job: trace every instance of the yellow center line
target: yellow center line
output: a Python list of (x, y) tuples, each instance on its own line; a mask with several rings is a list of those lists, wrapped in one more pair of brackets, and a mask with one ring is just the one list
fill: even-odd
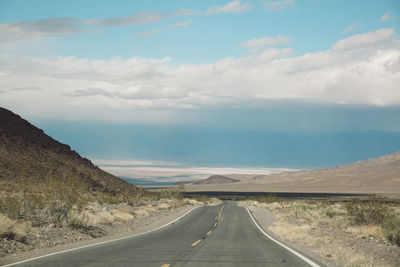
[(162, 264), (161, 267), (169, 267), (171, 265), (169, 264)]
[(217, 223), (214, 223), (214, 229), (217, 225)]
[(200, 239), (196, 241), (191, 245), (192, 247), (197, 245), (203, 240)]
[(212, 231), (211, 229), (208, 233), (207, 231), (207, 236), (209, 236), (212, 232)]

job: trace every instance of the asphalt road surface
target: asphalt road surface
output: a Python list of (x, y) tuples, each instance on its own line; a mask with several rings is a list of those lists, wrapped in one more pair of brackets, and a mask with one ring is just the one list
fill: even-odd
[(237, 206), (236, 202), (225, 202), (217, 206), (204, 206), (196, 209), (176, 222), (158, 230), (143, 235), (63, 253), (19, 264), (18, 266), (110, 266), (164, 266), (284, 266), (310, 266), (304, 261), (290, 252), (269, 239), (262, 233), (254, 223), (245, 208)]

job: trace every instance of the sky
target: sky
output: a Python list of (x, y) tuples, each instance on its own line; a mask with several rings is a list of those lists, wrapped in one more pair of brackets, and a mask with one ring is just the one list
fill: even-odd
[[(76, 150), (91, 157), (107, 157), (106, 150), (95, 152), (92, 148), (103, 144), (85, 145), (93, 141), (93, 132), (111, 131), (107, 146), (119, 145), (122, 133), (131, 132), (123, 141), (149, 135), (141, 132), (138, 128), (164, 133), (147, 139), (144, 145), (150, 151), (140, 154), (131, 149), (113, 157), (167, 160), (170, 154), (155, 153), (154, 142), (161, 142), (165, 148), (180, 144), (176, 137), (181, 135), (189, 147), (200, 140), (193, 138), (193, 132), (206, 131), (210, 147), (236, 132), (257, 132), (257, 138), (236, 137), (224, 148), (233, 146), (240, 140), (250, 147), (256, 147), (258, 140), (271, 133), (285, 133), (286, 139), (277, 143), (302, 142), (295, 138), (296, 134), (314, 136), (304, 144), (313, 144), (317, 135), (323, 134), (333, 148), (339, 143), (344, 146), (342, 133), (359, 133), (360, 139), (374, 142), (370, 152), (349, 158), (346, 162), (400, 150), (400, 139), (392, 137), (400, 132), (400, 1), (315, 0), (235, 1), (39, 1), (0, 0), (0, 106), (10, 109), (35, 123), (60, 141), (67, 142)], [(335, 160), (314, 164), (320, 166), (342, 163), (339, 159), (349, 152), (343, 151)], [(372, 131), (381, 132), (372, 139), (368, 133)], [(360, 151), (361, 144), (350, 149)], [(286, 145), (285, 151), (290, 152), (292, 148)], [(173, 160), (182, 160), (183, 155)], [(297, 159), (302, 153), (294, 154)]]

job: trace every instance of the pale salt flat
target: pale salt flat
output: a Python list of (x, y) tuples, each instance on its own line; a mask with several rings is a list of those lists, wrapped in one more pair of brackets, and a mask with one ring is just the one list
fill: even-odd
[(154, 182), (171, 182), (188, 181), (198, 179), (203, 179), (215, 174), (222, 175), (238, 174), (245, 175), (264, 175), (286, 171), (293, 171), (293, 169), (283, 168), (249, 167), (221, 167), (189, 166), (174, 162), (153, 161), (131, 160), (115, 160), (95, 159), (92, 161), (102, 169), (115, 175), (121, 177), (143, 179), (150, 179)]

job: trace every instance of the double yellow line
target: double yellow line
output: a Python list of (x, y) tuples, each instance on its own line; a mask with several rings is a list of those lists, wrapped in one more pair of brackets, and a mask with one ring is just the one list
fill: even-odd
[[(224, 208), (224, 206), (222, 206), (219, 211), (217, 216), (215, 217), (214, 228), (218, 227), (217, 226), (217, 224), (221, 217), (222, 212)], [(204, 238), (198, 240), (191, 244), (192, 247), (196, 246), (200, 243), (208, 236), (212, 234), (213, 230), (209, 230)], [(168, 267), (171, 265), (169, 264), (164, 264), (160, 266), (163, 267)]]
[[(222, 206), (219, 211), (217, 216), (215, 217), (215, 221), (213, 226), (214, 230), (217, 226), (218, 222), (220, 219), (222, 212), (224, 208), (224, 206)], [(199, 244), (203, 239), (212, 234), (212, 230), (211, 230), (207, 232), (206, 236), (202, 239), (200, 239), (194, 242), (191, 246), (193, 247)]]

